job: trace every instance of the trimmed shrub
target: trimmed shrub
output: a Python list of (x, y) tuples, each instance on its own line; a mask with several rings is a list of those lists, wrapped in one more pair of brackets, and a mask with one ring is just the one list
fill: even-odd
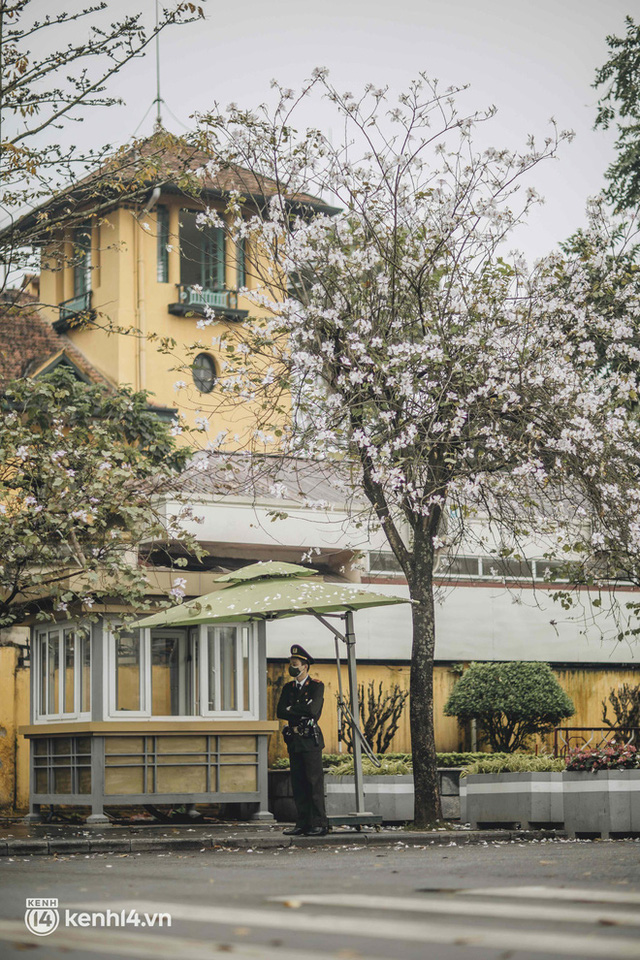
[(456, 684), (444, 708), (445, 715), (456, 716), (462, 724), (476, 719), (482, 741), (489, 743), (493, 751), (515, 752), (524, 748), (532, 735), (549, 732), (562, 720), (573, 715), (575, 710), (572, 700), (563, 690), (549, 666), (539, 662), (508, 662), (504, 663), (473, 663)]
[(476, 774), (490, 774), (528, 772), (562, 772), (565, 768), (565, 762), (563, 758), (557, 758), (551, 755), (536, 755), (517, 753), (516, 754), (488, 755), (471, 764), (461, 771), (461, 777)]

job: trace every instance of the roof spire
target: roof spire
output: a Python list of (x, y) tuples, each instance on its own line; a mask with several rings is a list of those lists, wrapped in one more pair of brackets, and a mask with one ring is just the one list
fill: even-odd
[(161, 96), (160, 73), (160, 54), (159, 31), (159, 11), (158, 0), (155, 0), (156, 26), (155, 42), (156, 54), (156, 96), (153, 102), (156, 104), (156, 118), (154, 126), (154, 133), (164, 129), (162, 119), (161, 110), (161, 106), (164, 102)]

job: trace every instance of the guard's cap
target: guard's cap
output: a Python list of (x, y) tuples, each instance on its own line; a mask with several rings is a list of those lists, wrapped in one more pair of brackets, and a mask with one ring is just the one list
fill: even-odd
[(291, 646), (290, 652), (290, 656), (295, 657), (299, 659), (307, 661), (309, 665), (314, 664), (314, 659), (300, 644), (295, 644)]

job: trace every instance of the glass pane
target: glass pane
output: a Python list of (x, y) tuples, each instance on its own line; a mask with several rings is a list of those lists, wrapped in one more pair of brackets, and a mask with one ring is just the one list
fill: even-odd
[(219, 679), (218, 672), (218, 645), (216, 641), (216, 628), (208, 626), (207, 631), (208, 671), (207, 682), (208, 690), (207, 694), (208, 710), (213, 711), (218, 709), (219, 699), (218, 683)]
[(74, 669), (75, 657), (75, 633), (71, 630), (64, 630), (64, 660), (63, 693), (64, 713), (75, 713)]
[(105, 770), (105, 793), (110, 795), (119, 794), (140, 794), (144, 792), (144, 780), (143, 776), (144, 772), (142, 767), (112, 767)]
[(49, 746), (49, 740), (44, 738), (33, 739), (33, 742), (34, 753), (38, 755), (47, 755)]
[(91, 224), (85, 224), (74, 231), (74, 296), (81, 296), (91, 289)]
[(186, 736), (157, 737), (157, 755), (165, 755), (202, 754), (206, 754), (206, 736), (200, 735), (184, 735)]
[(252, 736), (229, 735), (219, 737), (219, 750), (220, 756), (234, 755), (257, 752), (256, 737)]
[(153, 715), (161, 716), (180, 715), (186, 701), (186, 673), (184, 659), (184, 647), (183, 638), (176, 636), (168, 636), (152, 635), (151, 643), (152, 701), (151, 711)]
[(257, 789), (257, 768), (252, 765), (221, 765), (219, 768), (219, 791), (232, 793), (239, 792), (255, 792)]
[(478, 562), (478, 557), (466, 557), (462, 556), (446, 557), (442, 556), (437, 569), (437, 574), (444, 576), (467, 576), (478, 577), (479, 573)]
[(168, 257), (169, 231), (169, 212), (167, 206), (157, 206), (157, 282), (168, 282)]
[(200, 285), (206, 289), (224, 289), (224, 235), (222, 229), (207, 227), (200, 229), (196, 223), (197, 211), (183, 210), (180, 213), (180, 283), (190, 285)]
[(91, 654), (90, 637), (87, 635), (83, 635), (80, 641), (80, 711), (84, 713), (90, 712), (91, 708)]
[(91, 754), (91, 737), (80, 737), (76, 739), (76, 752), (78, 756), (83, 756)]
[(66, 759), (71, 753), (71, 739), (67, 737), (56, 737), (52, 739), (54, 757), (55, 756), (64, 756)]
[(142, 756), (144, 748), (142, 737), (105, 737), (105, 755), (134, 755), (138, 757)]
[(38, 674), (40, 687), (38, 700), (39, 706), (39, 712), (41, 716), (47, 713), (47, 645), (46, 634), (40, 634), (38, 640), (39, 658), (39, 669)]
[(91, 768), (78, 768), (78, 793), (83, 794), (91, 794)]
[(233, 627), (221, 627), (219, 631), (221, 687), (221, 710), (228, 711), (237, 711), (237, 629)]
[(192, 629), (189, 633), (189, 647), (187, 667), (188, 667), (188, 678), (190, 686), (188, 693), (188, 702), (191, 708), (190, 711), (193, 715), (199, 715), (200, 711), (200, 693), (199, 686), (200, 682), (199, 667), (199, 629)]
[(252, 712), (253, 706), (251, 702), (250, 689), (250, 669), (249, 646), (249, 630), (246, 628), (242, 628), (242, 681), (243, 699), (242, 710)]
[(180, 765), (160, 767), (157, 772), (157, 793), (206, 793), (206, 766)]
[(71, 784), (71, 768), (69, 767), (58, 769), (54, 769), (54, 784), (53, 793), (68, 794), (72, 793)]
[(482, 564), (483, 576), (488, 577), (523, 579), (532, 579), (532, 565), (530, 562), (511, 558), (483, 558)]
[(240, 238), (237, 243), (236, 247), (237, 265), (237, 284), (238, 288), (246, 286), (246, 238)]
[(35, 794), (48, 794), (48, 772), (45, 768), (41, 770), (37, 770), (35, 774)]
[(140, 711), (140, 670), (141, 664), (140, 633), (138, 629), (128, 633), (119, 635), (115, 640), (116, 658), (115, 672), (116, 690), (116, 709), (124, 711)]
[(50, 714), (57, 714), (59, 710), (59, 633), (49, 633), (48, 642), (48, 695), (47, 712)]
[(403, 573), (402, 568), (400, 564), (393, 553), (389, 551), (372, 551), (370, 554), (370, 572), (384, 572)]

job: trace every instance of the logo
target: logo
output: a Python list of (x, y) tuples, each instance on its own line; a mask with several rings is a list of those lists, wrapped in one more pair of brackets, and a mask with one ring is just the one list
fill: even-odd
[(28, 930), (33, 934), (37, 936), (45, 936), (54, 932), (58, 926), (60, 919), (58, 909), (58, 898), (26, 898), (25, 924)]

